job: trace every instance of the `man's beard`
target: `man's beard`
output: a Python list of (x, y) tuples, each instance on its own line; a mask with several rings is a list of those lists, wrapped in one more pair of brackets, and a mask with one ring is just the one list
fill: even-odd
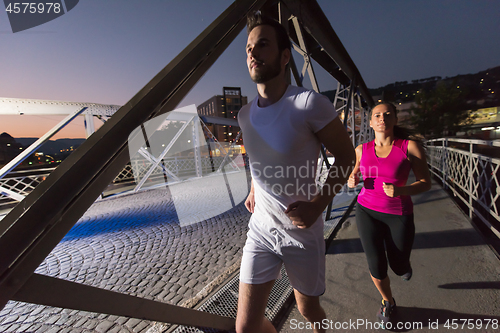
[(254, 73), (250, 75), (253, 82), (258, 83), (256, 84), (268, 82), (276, 77), (281, 73), (281, 66), (280, 57), (277, 57), (275, 61), (272, 63), (264, 66), (268, 68), (260, 68), (265, 70), (258, 72), (254, 72)]

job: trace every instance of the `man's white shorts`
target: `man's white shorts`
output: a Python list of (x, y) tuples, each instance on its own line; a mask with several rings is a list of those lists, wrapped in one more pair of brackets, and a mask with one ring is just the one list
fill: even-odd
[(318, 296), (323, 294), (325, 290), (325, 244), (323, 236), (323, 223), (316, 222), (310, 229), (296, 229), (286, 230), (266, 226), (251, 219), (246, 242), (244, 247), (240, 271), (240, 281), (249, 284), (260, 284), (277, 279), (281, 269), (281, 265), (284, 264), (288, 277), (293, 288), (308, 296)]

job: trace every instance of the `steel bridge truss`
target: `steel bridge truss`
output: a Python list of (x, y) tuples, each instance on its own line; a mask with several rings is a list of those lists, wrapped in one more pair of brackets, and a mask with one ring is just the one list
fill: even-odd
[[(183, 119), (185, 126), (179, 130), (166, 149), (157, 157), (153, 156), (144, 146), (138, 152), (142, 157), (142, 161), (136, 160), (126, 164), (101, 197), (111, 194), (122, 194), (130, 192), (130, 184), (138, 181), (132, 191), (137, 192), (141, 190), (150, 188), (151, 184), (179, 182), (187, 177), (201, 177), (213, 172), (221, 173), (222, 169), (228, 162), (235, 171), (240, 169), (230, 157), (234, 155), (234, 147), (241, 134), (240, 132), (230, 146), (225, 148), (210, 131), (204, 122), (223, 125), (238, 126), (237, 120), (215, 117), (200, 117), (196, 116)], [(46, 168), (39, 172), (27, 171), (20, 171), (12, 172), (24, 159), (32, 154), (54, 135), (72, 121), (79, 115), (85, 115), (84, 121), (87, 138), (95, 132), (94, 117), (98, 117), (104, 124), (115, 111), (116, 106), (103, 105), (87, 103), (72, 103), (35, 100), (3, 99), (0, 102), (1, 114), (11, 114), (13, 110), (23, 113), (36, 114), (61, 114), (72, 111), (76, 107), (82, 107), (69, 115), (0, 170), (0, 220), (6, 213), (6, 209), (21, 201), (39, 185), (56, 168)], [(187, 157), (165, 157), (176, 141), (189, 125), (192, 129), (190, 135), (196, 155), (194, 159)], [(205, 140), (211, 156), (200, 156), (200, 145), (205, 145)], [(205, 139), (202, 144), (200, 134), (195, 128), (202, 129)], [(60, 108), (52, 111), (46, 107), (54, 104)], [(4, 103), (8, 103), (9, 108), (5, 108)], [(115, 190), (114, 185), (120, 188)]]
[[(320, 94), (320, 90), (313, 67), (313, 59), (317, 62), (337, 80), (337, 87), (333, 104), (339, 116), (344, 120), (344, 124), (350, 136), (354, 147), (361, 143), (369, 141), (373, 136), (373, 132), (368, 125), (368, 105), (372, 106), (373, 102), (359, 74), (355, 68), (350, 72), (351, 78), (347, 77), (347, 73), (341, 71), (339, 66), (332, 64), (332, 58), (325, 57), (326, 51), (318, 42), (323, 36), (313, 36), (307, 31), (318, 31), (308, 25), (306, 30), (297, 16), (293, 15), (287, 5), (296, 10), (301, 10), (303, 5), (296, 0), (285, 5), (281, 2), (278, 6), (280, 23), (285, 27), (292, 41), (292, 47), (303, 59), (304, 63), (300, 73), (292, 56), (290, 63), (290, 69), (297, 86), (302, 86), (307, 73), (312, 89)], [(326, 179), (333, 159), (329, 159), (326, 150), (322, 147), (316, 175), (316, 184), (321, 187)], [(313, 16), (308, 16), (315, 11), (313, 10), (307, 14), (300, 12), (303, 18), (313, 19)], [(331, 218), (331, 204), (327, 208), (326, 220)], [(334, 51), (340, 52), (345, 51), (343, 47)], [(362, 104), (363, 96), (365, 103), (366, 109)], [(360, 86), (356, 81), (359, 76)], [(336, 38), (334, 31), (332, 37)], [(345, 59), (348, 64), (349, 59)]]
[[(137, 192), (146, 187), (146, 181), (153, 185), (173, 184), (191, 178), (200, 178), (207, 175), (219, 174), (223, 172), (225, 166), (228, 170), (237, 172), (242, 170), (235, 162), (234, 146), (239, 138), (239, 134), (230, 147), (225, 148), (215, 137), (196, 113), (196, 106), (191, 106), (195, 113), (168, 112), (164, 121), (176, 121), (182, 124), (168, 144), (163, 144), (161, 150), (155, 153), (146, 143), (150, 144), (149, 134), (144, 137), (138, 136), (140, 148), (135, 154), (131, 153), (132, 176), (136, 181), (136, 185), (133, 191)], [(194, 157), (184, 157), (168, 156), (172, 152), (179, 153), (175, 147), (183, 133), (189, 135), (191, 143), (191, 149), (194, 154)], [(144, 124), (138, 130), (146, 132)], [(238, 126), (237, 122), (233, 121), (232, 126)], [(154, 123), (158, 123), (159, 119), (155, 119)], [(214, 156), (217, 150), (219, 156)]]
[[(373, 106), (373, 101), (357, 69), (316, 1), (286, 0), (277, 2), (269, 0), (237, 0), (228, 8), (127, 103), (123, 106), (55, 170), (14, 208), (0, 223), (0, 306), (4, 307), (9, 300), (14, 300), (39, 304), (183, 325), (228, 330), (234, 328), (234, 319), (218, 315), (123, 294), (34, 273), (39, 265), (120, 172), (129, 161), (128, 142), (130, 133), (150, 119), (174, 109), (178, 104), (223, 52), (245, 26), (247, 13), (259, 9), (265, 14), (280, 20), (288, 31), (295, 48), (305, 57), (307, 66), (302, 70), (302, 79), (306, 71), (315, 82), (311, 58), (339, 82), (336, 101), (340, 102), (347, 125), (349, 118), (353, 144), (359, 143), (367, 134), (356, 134), (356, 114), (366, 113), (361, 106), (362, 101), (368, 108)], [(349, 98), (345, 101), (341, 99), (342, 87), (348, 87)], [(295, 78), (299, 77), (297, 69), (292, 67)], [(329, 166), (328, 158), (323, 154), (325, 164)], [(313, 83), (314, 89), (318, 90), (317, 84)]]
[(7, 164), (0, 169), (0, 207), (5, 204), (22, 201), (40, 182), (46, 178), (47, 174), (32, 174), (26, 177), (20, 176), (16, 176), (12, 177), (11, 171), (78, 116), (83, 114), (85, 129), (88, 137), (95, 132), (94, 117), (96, 117), (104, 122), (116, 112), (120, 107), (116, 105), (107, 105), (92, 103), (84, 103), (26, 99), (0, 98), (0, 115), (17, 115), (21, 116), (26, 115), (66, 115), (66, 117), (45, 134)]

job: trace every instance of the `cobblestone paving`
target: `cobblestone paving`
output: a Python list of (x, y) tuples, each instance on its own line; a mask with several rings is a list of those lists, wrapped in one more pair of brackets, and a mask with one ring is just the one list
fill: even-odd
[[(98, 201), (92, 206), (38, 268), (36, 272), (84, 284), (177, 305), (185, 304), (202, 291), (209, 283), (222, 275), (231, 273), (238, 266), (250, 216), (242, 203), (225, 213), (195, 224), (180, 228), (169, 191), (164, 188)], [(51, 333), (80, 332), (148, 332), (156, 323), (135, 319), (10, 301), (0, 313), (0, 332), (38, 332)], [(198, 208), (193, 200), (193, 209)]]

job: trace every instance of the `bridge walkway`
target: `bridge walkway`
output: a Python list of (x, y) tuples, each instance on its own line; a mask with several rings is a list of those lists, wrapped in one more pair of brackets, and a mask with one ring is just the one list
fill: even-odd
[[(389, 274), (393, 291), (398, 307), (398, 315), (395, 319), (395, 326), (399, 321), (403, 327), (392, 329), (399, 332), (500, 332), (500, 261), (494, 253), (449, 196), (436, 182), (430, 191), (414, 197), (416, 235), (411, 259), (414, 273), (410, 282), (404, 282), (390, 270)], [(380, 331), (366, 323), (375, 324), (377, 311), (380, 305), (381, 299), (369, 276), (368, 267), (356, 227), (354, 209), (327, 250), (327, 289), (321, 300), (329, 321), (327, 326), (334, 328), (328, 332), (371, 332)], [(304, 322), (295, 305), (281, 329), (281, 333), (312, 332), (298, 327)], [(467, 329), (467, 324), (462, 328), (465, 319), (472, 319), (474, 329)], [(454, 320), (459, 325), (457, 329), (444, 327), (446, 323), (452, 324)], [(489, 328), (484, 328), (490, 319)], [(417, 323), (422, 323), (421, 327), (417, 329)], [(497, 326), (491, 326), (496, 319)], [(360, 323), (355, 327), (350, 323)], [(338, 328), (343, 324), (344, 328)]]
[[(133, 195), (106, 199), (95, 203), (38, 269), (39, 273), (173, 304), (188, 306), (210, 293), (210, 285), (215, 287), (237, 271), (250, 215), (241, 204), (224, 214), (192, 226), (181, 228), (174, 221), (175, 211), (168, 191), (158, 189)], [(491, 321), (488, 330), (483, 329), (489, 319), (500, 320), (500, 267), (498, 259), (444, 190), (434, 183), (430, 192), (414, 197), (417, 234), (412, 259), (415, 277), (407, 284), (390, 272), (394, 293), (399, 309), (399, 321), (405, 324), (422, 323), (423, 329), (403, 329), (398, 331), (441, 332), (455, 331), (442, 326), (450, 319), (473, 319), (483, 324), (483, 328), (474, 331), (494, 331)], [(322, 299), (329, 320), (339, 324), (359, 321), (375, 323), (375, 314), (381, 300), (369, 277), (366, 261), (356, 230), (354, 210), (343, 225), (327, 252), (327, 290)], [(0, 332), (107, 332), (134, 332), (149, 333), (167, 331), (169, 325), (142, 320), (11, 301), (0, 312)], [(281, 332), (311, 332), (297, 328), (302, 319), (295, 307), (281, 328)], [(337, 198), (335, 207), (346, 207), (352, 198)], [(195, 195), (215, 197), (205, 189)], [(362, 326), (355, 330), (375, 331)], [(437, 330), (432, 326), (436, 321), (440, 322)]]

